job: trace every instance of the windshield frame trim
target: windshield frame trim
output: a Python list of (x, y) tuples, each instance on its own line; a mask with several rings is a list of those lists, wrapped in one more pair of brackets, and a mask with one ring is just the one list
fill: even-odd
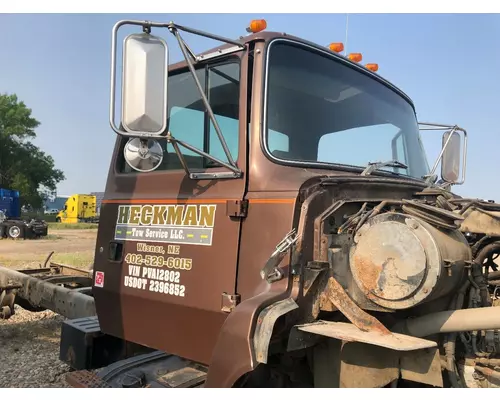
[[(287, 160), (276, 157), (269, 150), (267, 141), (268, 137), (268, 104), (269, 90), (268, 86), (269, 80), (269, 65), (270, 51), (273, 44), (283, 42), (326, 56), (374, 79), (388, 88), (404, 99), (411, 107), (415, 116), (415, 120), (417, 120), (415, 107), (409, 96), (388, 81), (371, 71), (360, 66), (341, 56), (314, 44), (302, 42), (294, 39), (277, 37), (272, 39), (265, 43), (264, 49), (262, 86), (261, 119), (260, 146), (263, 153), (270, 161), (279, 165), (298, 167), (332, 169), (357, 173), (361, 173), (367, 166), (356, 166), (345, 164), (332, 163), (316, 161), (305, 161)], [(421, 181), (422, 179), (417, 177), (381, 170), (377, 170), (371, 175), (389, 176), (412, 180)]]

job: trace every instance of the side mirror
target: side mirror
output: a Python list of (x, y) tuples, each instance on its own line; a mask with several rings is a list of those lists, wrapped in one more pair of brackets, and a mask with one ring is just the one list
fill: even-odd
[(441, 178), (448, 183), (454, 184), (459, 181), (460, 171), (461, 145), (460, 135), (455, 131), (448, 131), (443, 134), (442, 144), (443, 154), (441, 164)]
[(457, 182), (460, 175), (460, 135), (456, 132), (447, 131), (443, 135), (443, 140), (442, 144), (443, 150), (443, 158), (441, 161), (441, 178), (445, 181), (452, 184)]
[[(110, 111), (109, 118), (112, 129), (118, 134), (129, 139), (124, 148), (124, 158), (128, 165), (136, 171), (145, 172), (153, 171), (160, 166), (163, 157), (161, 145), (153, 138), (162, 136), (165, 132), (167, 127), (168, 52), (168, 47), (165, 41), (159, 37), (150, 34), (151, 25), (144, 25), (142, 21), (123, 20), (114, 25), (112, 35), (111, 86)], [(137, 25), (143, 27), (143, 33), (134, 33), (127, 35), (123, 42), (121, 88), (121, 126), (117, 127), (115, 121), (115, 111), (117, 51), (117, 32), (122, 25)]]
[[(419, 122), (419, 129), (425, 131), (437, 131), (435, 130), (445, 131), (442, 137), (442, 149), (431, 170), (425, 177), (428, 184), (434, 184), (437, 178), (436, 171), (440, 161), (441, 163), (441, 178), (447, 186), (452, 185), (462, 185), (465, 181), (467, 147), (467, 134), (466, 130), (456, 125), (447, 125)], [(461, 137), (460, 133), (463, 133), (464, 141), (463, 150), (461, 147)]]
[[(150, 26), (145, 26), (142, 21), (124, 20), (114, 24), (112, 36), (111, 84), (109, 122), (113, 130), (119, 135), (130, 138), (137, 137), (143, 138), (160, 137), (167, 129), (167, 99), (168, 77), (168, 47), (164, 39), (150, 34)], [(119, 28), (125, 25), (134, 25), (142, 27), (144, 33), (132, 33), (124, 38), (122, 52), (121, 85), (121, 114), (120, 118), (121, 126), (117, 126), (115, 122), (117, 81), (117, 39)]]
[(126, 37), (123, 44), (122, 106), (122, 125), (127, 132), (141, 136), (145, 133), (152, 135), (159, 135), (163, 133), (167, 126), (168, 49), (166, 42), (162, 39), (147, 33), (131, 34)]

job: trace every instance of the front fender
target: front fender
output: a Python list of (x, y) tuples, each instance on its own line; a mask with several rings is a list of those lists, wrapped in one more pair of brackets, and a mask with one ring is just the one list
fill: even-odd
[[(278, 287), (244, 301), (238, 305), (226, 319), (221, 329), (209, 366), (205, 387), (218, 388), (228, 388), (233, 387), (237, 380), (245, 374), (254, 370), (259, 363), (254, 350), (252, 339), (260, 312), (267, 306), (283, 300), (291, 299), (295, 303), (283, 286)], [(266, 321), (266, 325), (271, 326), (270, 336), (274, 322), (270, 323)], [(274, 318), (271, 314), (268, 318)], [(284, 311), (290, 308), (283, 308)], [(259, 325), (263, 325), (263, 320)]]

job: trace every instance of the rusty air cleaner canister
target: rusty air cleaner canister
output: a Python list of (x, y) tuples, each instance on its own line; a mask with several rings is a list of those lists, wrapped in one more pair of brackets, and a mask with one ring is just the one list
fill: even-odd
[(447, 294), (460, 285), (465, 275), (465, 266), (471, 259), (471, 251), (463, 234), (457, 230), (439, 229), (416, 217), (398, 213), (384, 213), (371, 218), (359, 229), (354, 238), (354, 243), (350, 251), (350, 266), (354, 281), (368, 299), (382, 307), (395, 310), (406, 309)]

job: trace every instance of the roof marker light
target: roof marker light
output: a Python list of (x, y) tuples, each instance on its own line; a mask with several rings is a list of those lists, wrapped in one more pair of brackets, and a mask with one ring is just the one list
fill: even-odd
[(374, 63), (368, 63), (370, 64), (366, 64), (365, 67), (370, 70), (374, 72), (377, 72), (378, 70), (378, 64)]
[(361, 60), (362, 62), (362, 54), (360, 53), (350, 53), (348, 56), (348, 58), (352, 61), (359, 63)]
[(247, 32), (253, 33), (257, 33), (262, 31), (266, 29), (267, 28), (267, 24), (266, 20), (262, 19), (257, 19), (259, 20), (252, 20), (250, 23), (249, 27), (247, 28)]
[(339, 53), (343, 51), (344, 50), (344, 46), (343, 43), (337, 42), (339, 43), (332, 43), (329, 45), (329, 49), (334, 52)]

